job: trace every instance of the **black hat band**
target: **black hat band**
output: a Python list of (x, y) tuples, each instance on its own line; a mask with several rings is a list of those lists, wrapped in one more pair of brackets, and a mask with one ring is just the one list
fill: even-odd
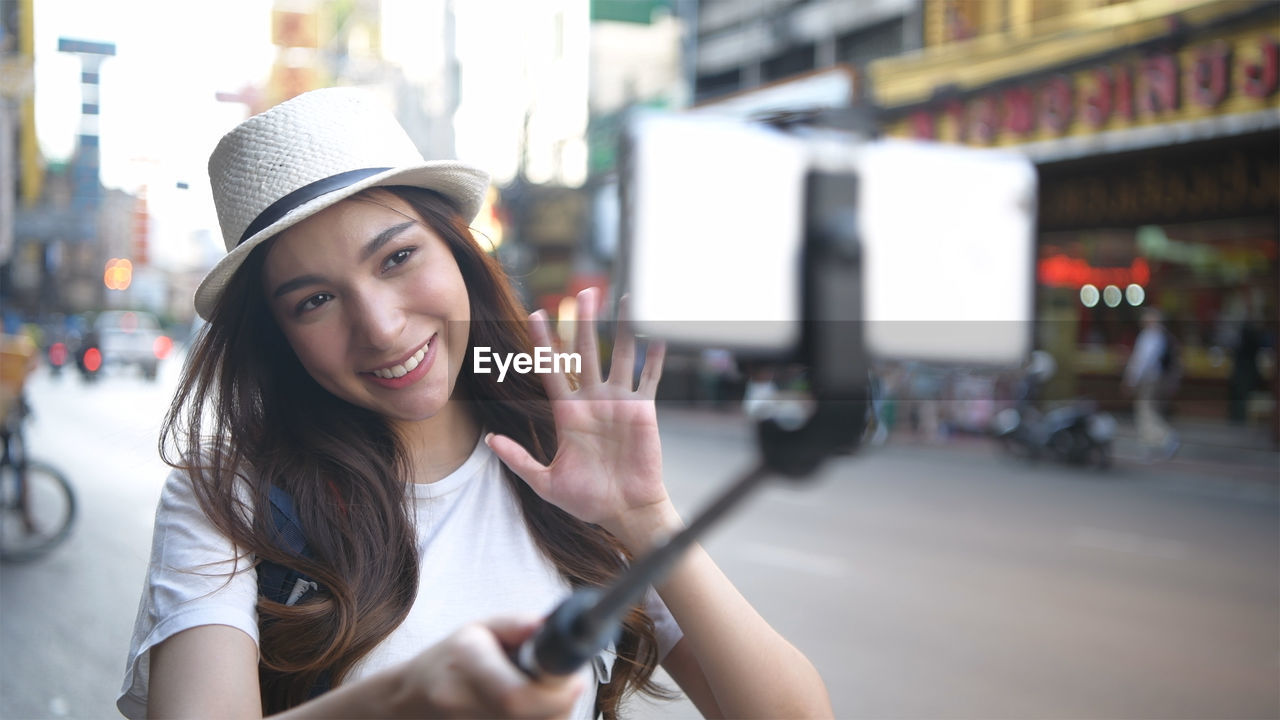
[(265, 209), (250, 223), (236, 244), (241, 244), (249, 238), (283, 218), (290, 211), (320, 196), (349, 186), (364, 179), (392, 169), (388, 167), (377, 167), (347, 171), (312, 182), (297, 189), (280, 198)]

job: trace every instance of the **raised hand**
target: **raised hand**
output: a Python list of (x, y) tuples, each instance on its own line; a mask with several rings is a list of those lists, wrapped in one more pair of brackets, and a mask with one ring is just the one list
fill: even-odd
[[(542, 465), (514, 440), (497, 434), (485, 438), (494, 452), (544, 499), (584, 521), (599, 524), (626, 541), (638, 526), (655, 527), (655, 519), (670, 516), (670, 503), (662, 478), (661, 450), (654, 400), (664, 357), (664, 347), (659, 343), (650, 344), (637, 386), (632, 382), (637, 342), (626, 318), (627, 298), (622, 301), (609, 378), (602, 379), (596, 335), (596, 317), (600, 301), (600, 293), (594, 287), (579, 293), (574, 347), (583, 362), (576, 384), (563, 372), (541, 375), (552, 405), (559, 450), (549, 465)], [(546, 315), (540, 310), (530, 317), (531, 336), (537, 346), (553, 345)]]

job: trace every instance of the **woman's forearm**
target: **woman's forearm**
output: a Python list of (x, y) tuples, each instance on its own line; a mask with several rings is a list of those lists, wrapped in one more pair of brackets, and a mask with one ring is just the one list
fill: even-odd
[[(654, 586), (680, 627), (723, 716), (733, 718), (795, 718), (832, 717), (832, 711), (826, 687), (816, 669), (802, 653), (775, 631), (739, 592), (700, 545), (693, 544), (664, 579)], [(684, 526), (674, 508), (669, 504), (618, 529), (622, 541), (638, 556)]]
[(414, 707), (407, 677), (408, 666), (402, 667), (372, 675), (357, 682), (341, 685), (315, 699), (272, 717), (282, 720), (304, 720), (310, 718), (382, 718), (405, 717), (422, 713), (423, 707)]
[(731, 718), (815, 718), (833, 716), (825, 683), (807, 658), (769, 625), (736, 589), (701, 546), (694, 544), (657, 590), (681, 627), (724, 716)]

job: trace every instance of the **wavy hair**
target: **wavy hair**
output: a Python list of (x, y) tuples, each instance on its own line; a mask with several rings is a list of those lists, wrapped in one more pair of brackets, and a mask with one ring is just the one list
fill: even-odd
[[(190, 475), (200, 504), (214, 525), (248, 556), (289, 566), (315, 579), (325, 590), (292, 607), (259, 597), (261, 695), (265, 712), (278, 712), (307, 700), (318, 681), (340, 684), (354, 665), (404, 621), (418, 590), (418, 559), (413, 521), (405, 504), (408, 459), (395, 432), (383, 417), (331, 395), (305, 371), (268, 309), (261, 279), (269, 241), (253, 251), (232, 279), (195, 342), (160, 433), (160, 451), (165, 463)], [(471, 325), (468, 347), (488, 346), (496, 353), (531, 352), (524, 311), (499, 263), (482, 251), (455, 207), (440, 194), (416, 188), (394, 187), (362, 192), (368, 198), (386, 192), (403, 199), (448, 246), (460, 269), (470, 297)], [(518, 498), (525, 523), (537, 545), (572, 587), (604, 585), (623, 571), (630, 558), (624, 547), (601, 527), (581, 521), (540, 498), (505, 465), (504, 476)], [(464, 363), (455, 386), (483, 429), (511, 436), (544, 464), (556, 454), (557, 439), (549, 401), (540, 381), (531, 374), (513, 374), (500, 384), (490, 375), (475, 375)], [(623, 696), (636, 691), (662, 697), (669, 693), (651, 679), (659, 659), (653, 622), (640, 608), (626, 616), (610, 684), (598, 687), (597, 708), (606, 719), (616, 718)], [(251, 511), (267, 507), (270, 483), (291, 494), (306, 535), (310, 557), (298, 557), (277, 542), (270, 514)]]

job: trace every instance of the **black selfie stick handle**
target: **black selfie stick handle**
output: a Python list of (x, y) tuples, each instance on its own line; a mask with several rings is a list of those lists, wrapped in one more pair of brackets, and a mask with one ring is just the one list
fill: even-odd
[(762, 464), (749, 471), (731, 485), (688, 525), (634, 564), (607, 589), (582, 588), (574, 592), (555, 609), (535, 634), (517, 650), (515, 663), (530, 677), (571, 674), (617, 639), (624, 613), (640, 602), (650, 586), (666, 575), (683, 553), (704, 532), (749, 494), (769, 476), (770, 469)]
[(570, 595), (549, 615), (537, 632), (520, 646), (514, 658), (518, 667), (531, 677), (570, 675), (607, 646), (615, 638), (616, 628), (607, 624), (588, 625), (584, 620), (588, 610), (598, 602), (599, 591), (592, 588), (582, 588)]

